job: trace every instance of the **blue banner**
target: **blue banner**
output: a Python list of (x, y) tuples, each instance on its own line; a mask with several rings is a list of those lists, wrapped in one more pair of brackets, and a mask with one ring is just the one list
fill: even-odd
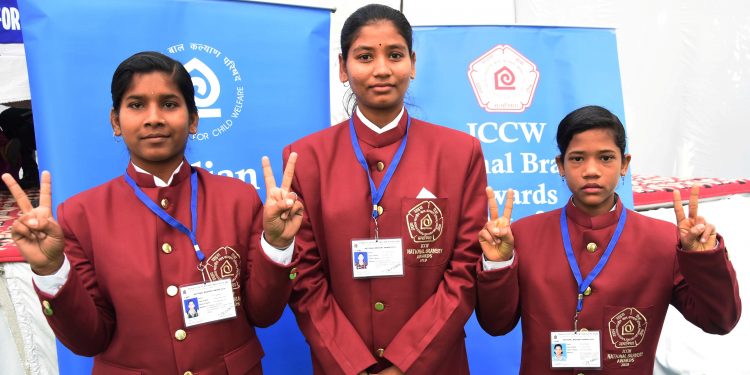
[[(237, 178), (255, 186), (263, 199), (265, 194), (262, 178), (261, 155), (270, 155), (279, 182), (282, 168), (281, 147), (303, 136), (328, 126), (330, 120), (328, 63), (330, 14), (328, 10), (237, 1), (205, 0), (112, 0), (101, 2), (70, 0), (62, 2), (31, 0), (21, 2), (23, 28), (30, 80), (40, 167), (51, 171), (53, 178), (53, 201), (55, 205), (74, 194), (102, 183), (124, 173), (129, 157), (124, 143), (115, 141), (109, 121), (111, 76), (120, 62), (137, 51), (151, 50), (162, 52), (183, 63), (192, 76), (200, 118), (198, 133), (188, 141), (187, 158), (193, 164), (217, 174)], [(311, 373), (309, 350), (291, 313), (287, 311), (281, 321), (269, 329), (258, 330), (265, 351), (264, 368), (268, 374)], [(61, 347), (59, 358), (61, 375), (90, 372), (91, 361), (82, 362)]]
[[(412, 105), (410, 109), (415, 117), (463, 131), (479, 139), (482, 144), (489, 184), (494, 190), (500, 206), (504, 205), (506, 190), (510, 188), (515, 191), (513, 219), (560, 207), (567, 202), (570, 192), (560, 177), (555, 162), (557, 125), (566, 114), (582, 106), (595, 104), (609, 109), (625, 123), (615, 32), (610, 29), (500, 26), (477, 26), (473, 27), (415, 27), (414, 48), (417, 54), (417, 77), (410, 89)], [(471, 373), (517, 374), (520, 364), (521, 341), (520, 326), (506, 336), (494, 338), (484, 333), (473, 316), (466, 327)], [(632, 189), (629, 174), (616, 190), (627, 207), (633, 207)]]
[(20, 16), (16, 0), (0, 0), (0, 43), (9, 44), (15, 44), (23, 42), (21, 27)]

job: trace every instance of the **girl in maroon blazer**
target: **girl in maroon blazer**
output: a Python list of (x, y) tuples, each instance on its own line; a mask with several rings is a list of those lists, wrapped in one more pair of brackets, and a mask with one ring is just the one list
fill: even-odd
[(291, 291), (290, 266), (293, 238), (301, 223), (302, 205), (289, 190), (297, 155), (290, 156), (281, 187), (276, 187), (267, 157), (263, 160), (268, 196), (264, 207), (252, 186), (190, 166), (184, 156), (187, 138), (197, 132), (198, 120), (191, 77), (180, 63), (155, 51), (134, 54), (119, 65), (113, 76), (111, 121), (114, 136), (122, 138), (132, 159), (124, 175), (68, 199), (58, 207), (58, 221), (52, 218), (50, 173), (43, 172), (39, 206), (34, 208), (17, 183), (8, 174), (2, 176), (23, 212), (12, 228), (13, 239), (35, 273), (34, 281), (45, 315), (60, 341), (77, 354), (94, 356), (94, 374), (262, 374), (260, 360), (263, 353), (252, 326), (268, 326), (280, 317)]
[(301, 156), (292, 186), (305, 203), (306, 214), (296, 241), (300, 252), (299, 273), (290, 303), (311, 349), (315, 374), (352, 374), (364, 373), (399, 374), (468, 374), (463, 327), (473, 310), (475, 300), (474, 265), (481, 253), (475, 236), (486, 220), (484, 159), (478, 141), (464, 133), (427, 123), (411, 117), (404, 107), (404, 96), (416, 72), (411, 27), (402, 13), (383, 5), (368, 5), (354, 12), (344, 24), (341, 35), (340, 80), (351, 89), (357, 104), (350, 120), (297, 141), (284, 150), (285, 158), (295, 151)]
[[(616, 116), (602, 107), (590, 106), (575, 110), (562, 120), (557, 130), (558, 156), (557, 165), (573, 196), (564, 208), (523, 218), (509, 226), (514, 196), (510, 190), (501, 218), (491, 188), (486, 188), (491, 217), (478, 236), (485, 257), (479, 262), (477, 316), (483, 328), (492, 335), (508, 333), (521, 318), (523, 334), (521, 374), (597, 373), (620, 374), (651, 374), (661, 327), (670, 302), (690, 321), (709, 333), (726, 334), (738, 323), (741, 310), (737, 281), (723, 241), (714, 226), (698, 215), (698, 187), (692, 188), (688, 216), (683, 211), (679, 191), (674, 192), (674, 207), (677, 225), (644, 216), (624, 208), (614, 191), (618, 181), (626, 175), (631, 156), (627, 154), (624, 127)], [(555, 359), (556, 347), (563, 348), (566, 357)]]

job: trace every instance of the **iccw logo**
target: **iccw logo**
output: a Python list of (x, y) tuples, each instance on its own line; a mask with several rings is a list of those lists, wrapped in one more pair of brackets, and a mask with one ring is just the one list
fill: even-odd
[(199, 133), (192, 136), (194, 140), (203, 141), (228, 133), (237, 122), (243, 109), (244, 99), (244, 89), (241, 76), (234, 61), (217, 49), (207, 44), (193, 43), (180, 43), (167, 48), (167, 52), (178, 61), (182, 61), (186, 69), (190, 73), (195, 90), (195, 100), (200, 120)]
[(468, 70), (468, 76), (475, 94), (480, 106), (488, 112), (522, 112), (531, 106), (534, 94), (539, 78), (539, 72), (536, 65), (509, 45), (497, 45), (471, 63)]

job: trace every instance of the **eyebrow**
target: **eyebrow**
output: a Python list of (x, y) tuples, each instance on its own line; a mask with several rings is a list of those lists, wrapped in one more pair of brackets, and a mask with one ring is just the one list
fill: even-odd
[[(134, 99), (141, 100), (145, 99), (149, 95), (131, 94), (127, 96), (126, 95), (125, 100), (129, 100)], [(158, 99), (163, 100), (170, 99), (179, 98), (179, 95), (169, 93), (171, 94), (160, 94), (158, 95)]]
[[(355, 51), (362, 50), (367, 51), (371, 51), (376, 49), (377, 48), (371, 46), (365, 45), (360, 45), (355, 47), (351, 50)], [(386, 45), (387, 50), (388, 49), (401, 49), (405, 50), (408, 49), (406, 45), (402, 44), (392, 44), (390, 45)]]

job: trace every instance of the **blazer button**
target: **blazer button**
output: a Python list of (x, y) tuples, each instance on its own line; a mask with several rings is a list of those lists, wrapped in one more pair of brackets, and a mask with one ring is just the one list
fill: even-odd
[(178, 291), (178, 287), (175, 286), (175, 285), (171, 285), (167, 287), (166, 292), (170, 297), (177, 295)]
[(174, 336), (178, 341), (182, 341), (186, 339), (187, 335), (186, 331), (181, 329), (179, 329), (175, 332)]
[(297, 275), (297, 269), (298, 268), (294, 267), (290, 270), (289, 279), (292, 280), (296, 279)]
[(382, 206), (378, 205), (374, 205), (373, 207), (374, 211), (377, 211), (378, 215), (382, 215), (382, 214), (384, 210)]
[(385, 308), (385, 307), (384, 303), (377, 301), (374, 305), (374, 309), (379, 312), (384, 310)]
[(183, 375), (192, 375), (194, 374), (190, 371), (185, 371)]
[(596, 243), (592, 242), (591, 242), (587, 244), (586, 248), (588, 252), (592, 253), (596, 251), (597, 250), (597, 246)]
[(164, 243), (161, 247), (161, 250), (166, 254), (170, 254), (173, 250), (172, 245), (168, 243)]
[(161, 198), (160, 204), (163, 209), (166, 209), (169, 205), (169, 200), (167, 198), (163, 198), (162, 200)]
[(376, 351), (376, 353), (377, 357), (381, 357), (381, 359), (384, 355), (384, 349), (382, 348), (378, 348)]
[(51, 316), (53, 315), (53, 311), (51, 307), (51, 305), (47, 300), (43, 300), (45, 301), (42, 301), (43, 313), (47, 316)]
[(589, 287), (591, 286), (587, 287), (585, 291), (583, 293), (584, 296), (588, 296), (591, 295), (592, 291), (591, 287)]
[(379, 171), (383, 171), (385, 167), (385, 165), (382, 161), (378, 161), (376, 165), (377, 170)]

